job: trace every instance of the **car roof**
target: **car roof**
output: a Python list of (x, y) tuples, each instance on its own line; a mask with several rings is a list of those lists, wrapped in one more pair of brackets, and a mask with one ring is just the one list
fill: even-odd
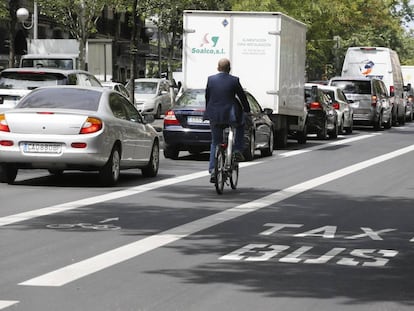
[(375, 79), (376, 80), (381, 80), (375, 77), (357, 76), (337, 76), (339, 77), (334, 77), (329, 80), (331, 81), (335, 80), (348, 81), (356, 80), (359, 81), (370, 81)]
[(134, 82), (153, 82), (166, 81), (166, 79), (162, 78), (139, 78), (134, 80), (136, 81)]

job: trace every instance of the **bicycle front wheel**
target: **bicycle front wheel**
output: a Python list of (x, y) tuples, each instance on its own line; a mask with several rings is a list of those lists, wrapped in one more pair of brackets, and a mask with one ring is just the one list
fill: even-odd
[(221, 195), (223, 192), (225, 180), (225, 153), (223, 147), (219, 146), (216, 148), (215, 165), (215, 174), (216, 178), (215, 183), (216, 192)]
[(239, 164), (234, 162), (232, 166), (232, 170), (230, 176), (230, 185), (233, 190), (235, 190), (237, 187), (238, 182), (239, 168)]

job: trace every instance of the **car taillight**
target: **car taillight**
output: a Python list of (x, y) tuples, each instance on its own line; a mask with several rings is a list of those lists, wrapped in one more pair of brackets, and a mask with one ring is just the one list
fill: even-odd
[(0, 131), (6, 132), (10, 132), (10, 129), (9, 128), (4, 114), (0, 114)]
[(341, 109), (340, 108), (340, 104), (338, 102), (334, 102), (333, 104), (333, 108), (337, 110)]
[(167, 111), (164, 117), (164, 126), (167, 125), (180, 125), (180, 123), (178, 119), (177, 119), (173, 110), (168, 110), (170, 111)]
[(14, 145), (14, 142), (9, 140), (1, 140), (0, 143), (1, 146), (4, 146), (9, 147)]
[(395, 90), (394, 86), (390, 86), (390, 96), (394, 96), (395, 94)]
[(79, 133), (80, 134), (88, 134), (97, 132), (102, 129), (103, 125), (103, 123), (100, 119), (91, 117), (88, 117), (84, 124), (83, 125)]
[(322, 105), (318, 102), (312, 102), (311, 104), (310, 102), (309, 108), (312, 110), (322, 110)]
[(71, 142), (71, 147), (74, 148), (86, 148), (87, 146), (87, 144), (83, 142), (73, 142), (72, 144)]
[(377, 96), (373, 95), (371, 97), (371, 105), (372, 107), (376, 107), (377, 105)]

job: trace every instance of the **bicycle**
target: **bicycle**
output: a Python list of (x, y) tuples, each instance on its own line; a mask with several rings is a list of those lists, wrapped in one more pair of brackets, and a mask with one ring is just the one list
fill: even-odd
[(224, 184), (230, 185), (230, 187), (234, 190), (237, 188), (239, 171), (239, 165), (235, 158), (235, 154), (233, 153), (234, 139), (234, 135), (235, 131), (234, 127), (231, 126), (223, 128), (223, 138), (226, 138), (226, 132), (228, 132), (227, 139), (223, 139), (225, 141), (217, 145), (215, 156), (215, 163), (214, 172), (216, 177), (214, 182), (216, 191), (219, 194), (223, 194)]

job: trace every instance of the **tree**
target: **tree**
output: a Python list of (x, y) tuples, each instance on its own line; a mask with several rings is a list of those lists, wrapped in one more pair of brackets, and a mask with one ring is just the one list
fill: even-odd
[(87, 41), (91, 34), (96, 33), (96, 23), (102, 13), (103, 9), (108, 2), (108, 0), (96, 0), (92, 1), (84, 0), (73, 0), (69, 1), (65, 0), (40, 0), (38, 1), (42, 14), (50, 17), (57, 22), (61, 24), (63, 28), (67, 29), (73, 37), (79, 41), (79, 54), (80, 68), (86, 69), (85, 67), (86, 45)]

